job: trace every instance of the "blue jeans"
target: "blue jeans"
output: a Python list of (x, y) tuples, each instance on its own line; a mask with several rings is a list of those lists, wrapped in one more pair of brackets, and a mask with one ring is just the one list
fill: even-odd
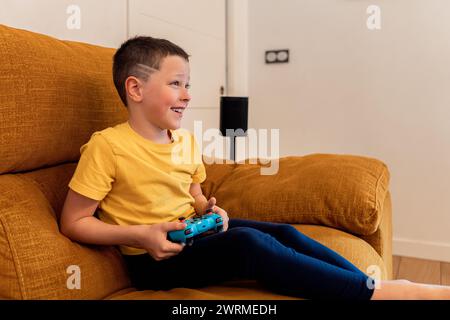
[(185, 246), (179, 254), (160, 261), (155, 260), (148, 254), (134, 255), (124, 255), (133, 286), (138, 290), (167, 290), (177, 287), (196, 288), (216, 284), (226, 280), (246, 279), (255, 280), (274, 292), (286, 295), (314, 299), (370, 299), (373, 293), (374, 281), (350, 262), (334, 251), (300, 232), (291, 225), (283, 223), (264, 222), (244, 219), (230, 218), (228, 231), (209, 235), (195, 240), (193, 246)]

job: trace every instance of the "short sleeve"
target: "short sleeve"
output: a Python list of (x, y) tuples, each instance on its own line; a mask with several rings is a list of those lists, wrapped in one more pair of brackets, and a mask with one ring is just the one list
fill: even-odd
[(206, 178), (206, 172), (204, 164), (202, 160), (202, 153), (197, 144), (195, 140), (195, 138), (191, 133), (191, 140), (193, 145), (193, 149), (194, 155), (193, 159), (195, 159), (194, 163), (198, 164), (197, 165), (197, 168), (195, 172), (192, 176), (192, 182), (195, 183), (202, 183)]
[(112, 188), (112, 185), (115, 179), (116, 163), (115, 155), (111, 147), (106, 138), (102, 136), (100, 132), (94, 132), (89, 141), (80, 148), (81, 156), (73, 176), (68, 186), (74, 191), (94, 200), (102, 200)]
[(193, 176), (192, 177), (192, 182), (195, 183), (201, 183), (206, 180), (206, 172), (205, 167), (203, 163), (201, 163), (197, 168), (197, 169)]

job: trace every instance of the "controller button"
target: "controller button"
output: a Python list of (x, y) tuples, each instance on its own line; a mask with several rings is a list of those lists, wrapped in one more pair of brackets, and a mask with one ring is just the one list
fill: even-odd
[(221, 222), (222, 220), (222, 218), (216, 218), (216, 222)]
[(191, 229), (187, 229), (186, 231), (185, 229), (185, 235), (191, 234), (192, 232), (192, 230)]

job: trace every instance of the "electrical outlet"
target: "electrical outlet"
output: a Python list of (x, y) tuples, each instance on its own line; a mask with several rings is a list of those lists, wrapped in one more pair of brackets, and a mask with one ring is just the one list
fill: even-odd
[(266, 64), (281, 63), (288, 63), (289, 61), (289, 49), (283, 49), (281, 50), (269, 50), (265, 52), (265, 60)]

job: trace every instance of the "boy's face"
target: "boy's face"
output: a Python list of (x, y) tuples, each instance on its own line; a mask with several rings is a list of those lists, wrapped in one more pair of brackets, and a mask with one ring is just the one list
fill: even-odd
[(160, 64), (160, 69), (151, 73), (147, 81), (142, 83), (141, 89), (140, 112), (146, 119), (154, 125), (162, 129), (178, 129), (181, 125), (181, 120), (184, 112), (191, 98), (188, 92), (190, 74), (189, 63), (182, 57), (172, 55), (164, 58)]

